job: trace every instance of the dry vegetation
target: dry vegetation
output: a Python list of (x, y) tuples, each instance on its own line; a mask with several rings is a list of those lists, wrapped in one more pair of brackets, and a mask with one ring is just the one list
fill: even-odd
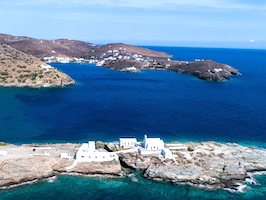
[(63, 73), (58, 71), (55, 69), (47, 65), (47, 64), (32, 56), (24, 53), (9, 46), (3, 43), (0, 47), (0, 86), (11, 86), (26, 87), (24, 86), (33, 87), (41, 87), (60, 86), (67, 85), (75, 83), (70, 77)]

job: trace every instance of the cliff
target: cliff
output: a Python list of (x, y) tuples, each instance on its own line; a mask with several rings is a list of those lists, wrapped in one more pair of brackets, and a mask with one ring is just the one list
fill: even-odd
[(4, 86), (27, 87), (50, 87), (70, 85), (75, 83), (75, 81), (67, 75), (57, 70), (44, 62), (41, 61), (33, 56), (29, 55), (11, 47), (5, 44), (0, 44), (0, 86)]
[[(73, 165), (75, 155), (80, 145), (76, 144), (63, 144), (27, 145), (23, 145), (19, 146), (7, 144), (0, 147), (0, 189), (3, 189), (7, 187), (17, 185), (24, 182), (33, 181), (37, 179), (49, 178), (59, 173), (76, 173), (86, 175), (86, 174), (95, 175), (95, 174), (102, 175), (107, 175), (120, 176), (121, 172), (121, 167), (119, 161), (113, 161), (101, 163), (81, 163)], [(60, 158), (62, 152), (72, 156), (67, 159)]]

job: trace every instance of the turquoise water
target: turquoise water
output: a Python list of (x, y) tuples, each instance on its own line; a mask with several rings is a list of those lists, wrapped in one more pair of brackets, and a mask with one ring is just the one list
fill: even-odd
[(114, 179), (106, 178), (94, 178), (63, 176), (59, 176), (55, 182), (50, 183), (44, 180), (34, 184), (11, 189), (10, 190), (0, 191), (0, 199), (10, 200), (17, 199), (36, 199), (40, 200), (49, 199), (71, 199), (118, 200), (130, 199), (131, 200), (137, 200), (142, 199), (151, 200), (158, 199), (171, 200), (175, 199), (182, 200), (199, 200), (204, 199), (215, 200), (234, 199), (238, 200), (243, 199), (257, 200), (266, 198), (266, 184), (265, 177), (260, 177), (260, 182), (265, 186), (253, 186), (251, 189), (244, 193), (236, 193), (232, 194), (226, 191), (218, 190), (220, 191), (208, 191), (197, 189), (183, 185), (176, 185), (165, 183), (159, 183), (147, 180), (139, 177), (137, 182), (133, 182), (127, 178), (118, 178)]
[[(77, 81), (78, 85), (62, 88), (31, 89), (27, 88), (0, 88), (0, 141), (19, 144), (26, 143), (68, 142), (83, 142), (89, 140), (117, 141), (120, 136), (135, 136), (140, 140), (145, 133), (152, 137), (157, 135), (166, 141), (197, 141), (212, 140), (220, 142), (235, 142), (248, 145), (266, 147), (266, 86), (266, 50), (260, 50), (191, 48), (158, 47), (151, 47), (157, 50), (167, 51), (178, 60), (211, 59), (237, 67), (242, 72), (242, 76), (234, 77), (230, 81), (221, 83), (203, 81), (191, 76), (164, 71), (144, 70), (141, 74), (124, 73), (90, 65), (76, 64), (52, 64), (57, 68), (67, 73)], [(52, 197), (56, 199), (76, 199), (74, 195), (78, 194), (77, 199), (120, 199), (124, 198), (133, 199), (199, 199), (221, 199), (225, 198), (242, 199), (266, 199), (264, 175), (260, 180), (261, 186), (256, 186), (244, 194), (230, 194), (224, 191), (208, 192), (184, 186), (157, 183), (141, 179), (136, 184), (127, 179), (80, 178), (60, 176), (55, 183), (40, 182), (40, 183), (0, 192), (0, 199), (14, 199), (22, 196), (29, 199), (46, 199)]]

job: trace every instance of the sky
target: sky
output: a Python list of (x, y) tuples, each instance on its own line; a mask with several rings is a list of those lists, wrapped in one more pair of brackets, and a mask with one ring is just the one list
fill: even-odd
[(9, 34), (19, 36), (27, 36), (42, 39), (53, 39), (64, 38), (81, 40), (98, 44), (102, 44), (116, 42), (120, 42), (137, 45), (164, 46), (187, 46), (210, 47), (249, 48), (261, 48), (266, 49), (266, 0), (93, 0), (0, 0), (0, 33)]

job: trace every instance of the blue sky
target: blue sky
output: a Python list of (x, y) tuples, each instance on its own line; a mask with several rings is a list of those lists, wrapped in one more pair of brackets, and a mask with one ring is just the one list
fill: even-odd
[(50, 0), (0, 0), (0, 32), (8, 34), (34, 37), (41, 39), (50, 39), (65, 38), (83, 40), (100, 44), (112, 42), (121, 42), (140, 45), (187, 46), (217, 47), (254, 48), (266, 48), (266, 0), (147, 0)]

